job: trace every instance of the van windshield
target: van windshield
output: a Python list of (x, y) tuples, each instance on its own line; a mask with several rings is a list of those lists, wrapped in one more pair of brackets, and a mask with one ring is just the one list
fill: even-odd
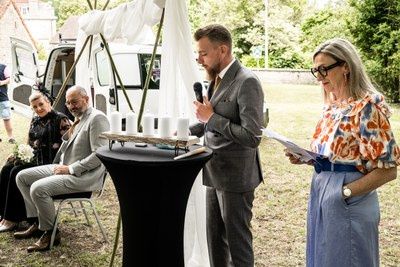
[[(117, 68), (119, 74), (125, 87), (128, 89), (143, 89), (147, 74), (147, 69), (149, 66), (151, 58), (151, 54), (118, 53), (113, 55), (113, 59)], [(96, 54), (97, 76), (98, 81), (101, 86), (106, 86), (110, 84), (110, 66), (107, 55), (105, 51), (100, 51)], [(152, 75), (150, 80), (149, 89), (159, 89), (160, 77), (161, 55), (156, 55)], [(120, 86), (116, 78), (115, 78), (117, 86)]]

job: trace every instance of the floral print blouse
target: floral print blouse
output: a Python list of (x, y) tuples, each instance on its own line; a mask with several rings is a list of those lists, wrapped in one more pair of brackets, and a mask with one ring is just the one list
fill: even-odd
[(311, 144), (312, 151), (324, 155), (333, 163), (355, 165), (360, 172), (367, 173), (376, 168), (388, 168), (400, 165), (400, 150), (395, 141), (388, 118), (391, 116), (390, 110), (382, 95), (378, 94), (367, 94), (363, 99), (357, 100), (349, 98), (347, 102), (325, 106), (323, 110), (323, 115), (316, 127)]

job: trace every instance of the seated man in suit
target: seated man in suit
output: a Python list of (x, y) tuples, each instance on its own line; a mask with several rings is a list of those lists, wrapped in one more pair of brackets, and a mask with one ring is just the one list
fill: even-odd
[[(75, 117), (75, 121), (70, 130), (63, 135), (62, 140), (62, 144), (55, 157), (53, 164), (45, 165), (23, 170), (17, 175), (16, 179), (17, 185), (21, 192), (25, 202), (28, 218), (37, 217), (39, 224), (35, 223), (25, 231), (14, 233), (15, 238), (29, 238), (33, 236), (41, 236), (39, 240), (33, 245), (28, 247), (28, 252), (47, 250), (49, 248), (51, 233), (55, 219), (55, 209), (52, 196), (64, 194), (89, 191), (93, 191), (101, 188), (105, 168), (95, 154), (96, 149), (101, 146), (107, 144), (107, 140), (99, 138), (99, 135), (103, 132), (109, 130), (109, 123), (107, 117), (101, 112), (93, 108), (89, 107), (89, 98), (84, 88), (77, 86), (73, 86), (66, 91), (66, 104), (70, 112)], [(57, 230), (57, 232), (54, 244), (59, 244), (60, 240), (60, 234)]]

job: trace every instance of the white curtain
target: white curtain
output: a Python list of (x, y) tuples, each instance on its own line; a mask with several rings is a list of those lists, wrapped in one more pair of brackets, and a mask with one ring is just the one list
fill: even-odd
[[(192, 44), (192, 37), (190, 29), (187, 8), (185, 0), (155, 0), (151, 1), (137, 0), (120, 6), (108, 11), (91, 11), (82, 16), (79, 21), (79, 32), (75, 51), (80, 51), (87, 36), (102, 33), (108, 42), (118, 39), (125, 39), (127, 44), (154, 44), (155, 39), (152, 30), (152, 26), (159, 22), (163, 7), (165, 7), (165, 13), (163, 31), (160, 87), (159, 98), (159, 115), (167, 115), (175, 119), (181, 116), (189, 117), (192, 123), (196, 121), (192, 102), (195, 98), (192, 84), (202, 81), (201, 74), (195, 60), (195, 56)], [(206, 239), (205, 187), (201, 183), (201, 172), (196, 179), (190, 195), (186, 212), (184, 239), (185, 266), (193, 267), (208, 267), (209, 263)], [(88, 88), (90, 87), (90, 71), (88, 61), (88, 49), (86, 49), (76, 68), (77, 78), (76, 83)]]
[[(165, 13), (163, 33), (161, 75), (159, 111), (160, 115), (167, 114), (175, 118), (182, 116), (186, 116), (190, 118), (192, 122), (196, 121), (194, 113), (193, 101), (195, 97), (193, 89), (193, 83), (202, 81), (198, 65), (195, 60), (195, 55), (192, 43), (192, 36), (189, 24), (186, 2), (185, 0), (166, 0)], [(207, 247), (206, 236), (205, 188), (202, 184), (202, 172), (197, 177), (192, 189), (187, 206), (185, 225), (185, 266), (198, 267), (209, 266), (209, 259)]]

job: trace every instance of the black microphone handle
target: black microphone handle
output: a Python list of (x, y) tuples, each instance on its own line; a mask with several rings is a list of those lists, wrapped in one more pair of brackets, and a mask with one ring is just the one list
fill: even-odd
[(195, 91), (196, 99), (198, 102), (203, 103), (203, 96), (201, 90), (200, 92), (197, 90)]
[(194, 82), (193, 88), (195, 93), (196, 99), (198, 102), (203, 103), (202, 87), (201, 83), (197, 82), (195, 84)]

